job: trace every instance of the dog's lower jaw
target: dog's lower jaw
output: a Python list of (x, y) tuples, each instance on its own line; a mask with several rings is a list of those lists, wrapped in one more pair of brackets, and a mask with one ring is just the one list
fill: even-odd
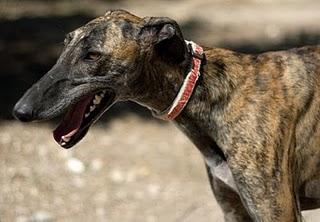
[(86, 134), (91, 125), (98, 120), (101, 115), (115, 103), (115, 93), (110, 90), (103, 90), (95, 94), (86, 96), (80, 101), (76, 104), (72, 106), (58, 127), (54, 130), (53, 134), (54, 138), (58, 144), (64, 148), (70, 148), (80, 141)]

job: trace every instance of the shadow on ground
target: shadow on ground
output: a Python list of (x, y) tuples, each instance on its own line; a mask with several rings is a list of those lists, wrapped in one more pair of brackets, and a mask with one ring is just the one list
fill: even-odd
[[(92, 17), (85, 15), (75, 15), (63, 17), (31, 18), (23, 18), (12, 21), (7, 20), (0, 21), (0, 28), (1, 32), (0, 39), (0, 58), (2, 62), (0, 74), (0, 97), (1, 101), (0, 108), (0, 119), (12, 119), (11, 110), (14, 104), (28, 87), (48, 71), (55, 61), (60, 52), (65, 34), (70, 31), (92, 19)], [(310, 44), (320, 44), (320, 34), (300, 32), (293, 35), (288, 36), (280, 41), (267, 43), (259, 41), (247, 43), (245, 42), (231, 44), (226, 42), (221, 45), (216, 46), (223, 47), (246, 53), (254, 53), (266, 51), (283, 49)], [(140, 116), (146, 118), (152, 117), (147, 110), (131, 103), (123, 103), (116, 106), (110, 110), (108, 116), (122, 115), (128, 112), (134, 112)], [(202, 30), (207, 30), (201, 22), (195, 20), (191, 20), (181, 25), (183, 31), (187, 37), (191, 38), (195, 36)]]

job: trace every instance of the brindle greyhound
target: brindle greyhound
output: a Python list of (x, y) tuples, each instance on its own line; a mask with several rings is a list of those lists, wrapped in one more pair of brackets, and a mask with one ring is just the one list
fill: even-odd
[(157, 115), (168, 108), (166, 118), (173, 119), (175, 123), (193, 142), (201, 152), (205, 160), (210, 181), (214, 194), (222, 209), (226, 221), (279, 221), (283, 222), (302, 221), (301, 210), (316, 208), (320, 206), (320, 127), (318, 121), (320, 117), (320, 46), (298, 48), (286, 51), (264, 53), (257, 55), (249, 55), (218, 48), (205, 48), (203, 55), (200, 47), (185, 41), (177, 23), (169, 18), (159, 17), (140, 18), (121, 10), (114, 10), (90, 22), (67, 35), (63, 52), (53, 68), (26, 92), (14, 108), (14, 114), (20, 121), (28, 121), (50, 119), (68, 110), (62, 122), (54, 132), (54, 137), (62, 147), (69, 148), (76, 144), (86, 133), (91, 125), (114, 103), (121, 100), (131, 100), (149, 108)]

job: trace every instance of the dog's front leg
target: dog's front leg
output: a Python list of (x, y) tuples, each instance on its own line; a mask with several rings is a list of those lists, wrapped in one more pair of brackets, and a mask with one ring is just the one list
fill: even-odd
[(237, 192), (212, 173), (212, 171), (208, 165), (206, 163), (206, 167), (209, 179), (210, 184), (215, 197), (221, 208), (223, 212), (224, 216), (224, 221), (227, 222), (250, 222), (252, 221), (247, 211), (244, 207)]
[[(300, 222), (302, 219), (295, 194), (292, 175), (288, 161), (289, 159), (286, 151), (282, 152), (273, 148), (259, 147), (241, 149), (240, 147), (228, 157), (228, 163), (240, 195), (242, 201), (248, 212), (254, 221), (259, 222)], [(281, 152), (281, 156), (276, 156)]]

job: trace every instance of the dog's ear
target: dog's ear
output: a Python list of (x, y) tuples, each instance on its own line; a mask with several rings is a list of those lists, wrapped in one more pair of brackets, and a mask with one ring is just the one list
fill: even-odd
[(163, 59), (172, 62), (176, 63), (180, 63), (185, 60), (187, 49), (183, 36), (179, 27), (177, 23), (173, 20), (169, 18), (165, 17), (145, 17), (142, 22), (142, 25), (139, 34), (139, 38), (142, 43), (152, 47), (149, 49), (155, 50), (156, 54), (160, 56)]

